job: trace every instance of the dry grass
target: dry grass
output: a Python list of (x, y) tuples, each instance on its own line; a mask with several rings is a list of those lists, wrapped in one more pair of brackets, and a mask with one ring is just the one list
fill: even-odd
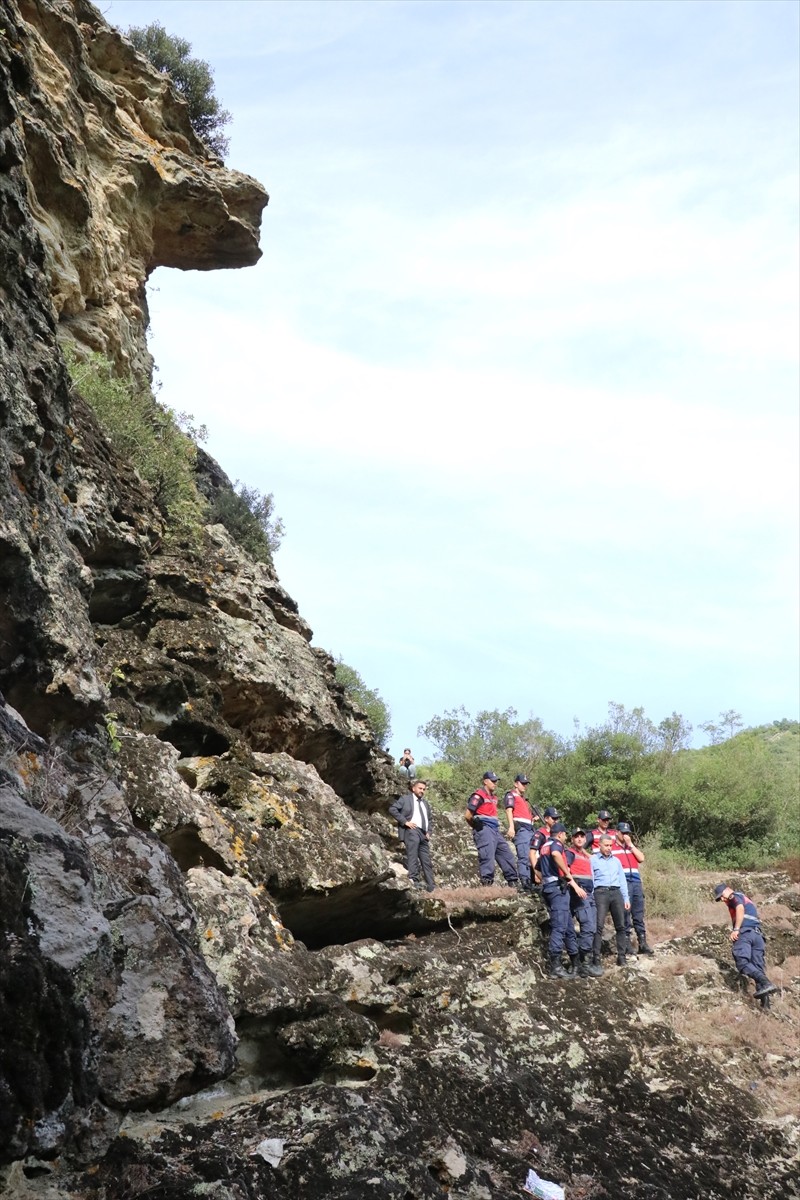
[(772, 904), (766, 903), (761, 906), (760, 910), (763, 920), (779, 930), (793, 930), (798, 922), (798, 914), (794, 913), (788, 906), (778, 903)]
[(708, 1010), (695, 1008), (693, 994), (682, 994), (673, 1009), (673, 1026), (677, 1024), (680, 1035), (705, 1047), (745, 1047), (757, 1052), (758, 1056), (774, 1055), (788, 1061), (800, 1055), (800, 1026), (797, 1021), (797, 1003), (776, 992), (774, 1008), (766, 1012), (752, 1001), (752, 990), (742, 1000), (731, 999)]
[[(765, 1011), (752, 997), (752, 986), (740, 996), (728, 996), (722, 1001), (706, 987), (675, 993), (666, 1011), (675, 1034), (681, 1039), (691, 1042), (698, 1051), (723, 1064), (735, 1053), (737, 1064), (737, 1082), (742, 1089), (750, 1091), (759, 1102), (763, 1117), (774, 1119), (795, 1114), (797, 1109), (797, 1063), (800, 1056), (800, 1005), (795, 989), (788, 985), (791, 977), (800, 971), (800, 957), (769, 969), (770, 980), (783, 990), (773, 996), (771, 1008)], [(690, 975), (695, 971), (713, 975), (711, 960), (687, 954), (658, 964), (659, 974)]]
[(656, 869), (644, 875), (643, 880), (647, 913), (650, 918), (670, 918), (677, 915), (686, 916), (696, 915), (702, 904), (698, 891), (685, 872), (672, 870), (666, 871)]
[(704, 975), (717, 977), (717, 967), (715, 961), (704, 956), (698, 955), (679, 954), (656, 959), (653, 968), (654, 973), (663, 976), (680, 976), (698, 973)]
[(479, 904), (483, 904), (496, 900), (507, 900), (517, 898), (519, 894), (516, 889), (496, 885), (492, 886), (459, 887), (447, 889), (439, 888), (429, 894), (429, 898), (441, 902), (449, 910)]
[(785, 872), (793, 882), (800, 883), (800, 854), (792, 854), (776, 864), (776, 870)]
[(400, 1035), (389, 1029), (383, 1028), (380, 1032), (378, 1040), (378, 1045), (390, 1048), (401, 1048), (408, 1044), (410, 1037)]
[(649, 942), (654, 945), (675, 939), (689, 936), (704, 925), (711, 922), (698, 921), (697, 917), (688, 915), (669, 918), (653, 918), (647, 917), (646, 922)]
[(772, 981), (782, 987), (786, 987), (791, 980), (800, 978), (800, 955), (796, 956), (789, 956), (780, 964), (768, 969)]

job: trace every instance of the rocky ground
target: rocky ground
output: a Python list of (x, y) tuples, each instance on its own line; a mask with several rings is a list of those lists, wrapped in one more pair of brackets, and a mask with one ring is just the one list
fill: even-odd
[[(782, 989), (766, 1013), (740, 988), (729, 953), (724, 914), (709, 898), (710, 877), (686, 875), (697, 904), (678, 936), (656, 936), (656, 954), (594, 980), (552, 981), (543, 975), (542, 905), (505, 888), (476, 889), (474, 853), (461, 819), (440, 817), (436, 865), (452, 882), (429, 896), (411, 889), (389, 818), (350, 812), (313, 771), (281, 755), (258, 758), (257, 789), (227, 806), (201, 789), (225, 763), (180, 759), (159, 741), (160, 759), (144, 753), (138, 733), (127, 737), (150, 787), (146, 812), (140, 790), (123, 790), (95, 798), (81, 782), (72, 786), (71, 833), (39, 807), (24, 809), (26, 778), (41, 787), (35, 742), (6, 757), (0, 838), (8, 870), (3, 914), (17, 913), (4, 968), (4, 998), (19, 1005), (23, 990), (36, 997), (14, 1039), (20, 1074), (10, 1079), (17, 1116), (15, 1152), (0, 1177), (9, 1197), (169, 1200), (205, 1194), (227, 1200), (262, 1197), (440, 1197), (479, 1200), (518, 1194), (528, 1167), (566, 1186), (568, 1197), (695, 1198), (797, 1196), (800, 1133), (795, 1110), (800, 1059), (800, 888), (779, 872), (738, 878), (763, 912), (772, 978)], [(25, 730), (6, 708), (6, 732), (21, 741)], [(132, 760), (123, 751), (120, 772), (125, 778)], [(20, 1019), (6, 1007), (4, 1028)], [(313, 948), (297, 938), (311, 930)], [(31, 1131), (29, 1111), (42, 1114)]]

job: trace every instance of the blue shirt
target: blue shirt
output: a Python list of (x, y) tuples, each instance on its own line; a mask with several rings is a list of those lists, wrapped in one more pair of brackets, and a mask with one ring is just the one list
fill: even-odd
[(591, 859), (592, 874), (595, 889), (599, 887), (620, 887), (625, 903), (629, 902), (629, 897), (626, 878), (620, 863), (613, 855), (606, 858), (599, 851), (592, 854)]

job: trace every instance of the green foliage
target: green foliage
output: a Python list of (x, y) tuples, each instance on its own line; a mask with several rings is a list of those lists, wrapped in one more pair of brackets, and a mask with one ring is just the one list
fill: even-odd
[(778, 854), (800, 846), (800, 797), (798, 793), (798, 766), (800, 762), (800, 734), (791, 730), (783, 732), (747, 730), (723, 742), (681, 755), (666, 781), (667, 802), (672, 818), (665, 834), (666, 844), (694, 850), (712, 864), (743, 868), (768, 864)]
[(532, 779), (539, 764), (560, 751), (562, 745), (554, 735), (546, 731), (538, 717), (519, 722), (515, 709), (482, 711), (473, 720), (463, 707), (433, 718), (418, 729), (418, 734), (438, 747), (440, 761), (424, 766), (425, 777), (431, 781), (429, 798), (437, 808), (453, 810), (464, 807), (469, 796), (479, 784), (484, 771), (491, 768), (499, 775), (502, 787), (510, 787), (516, 773), (523, 771)]
[(335, 672), (337, 681), (341, 684), (354, 706), (361, 709), (364, 713), (375, 741), (382, 748), (386, 746), (391, 736), (391, 718), (389, 709), (377, 690), (368, 687), (359, 672), (344, 662), (338, 657), (335, 661)]
[(208, 522), (222, 524), (240, 546), (258, 561), (270, 563), (283, 538), (284, 528), (282, 521), (274, 515), (274, 498), (272, 493), (265, 495), (236, 481), (233, 490), (221, 489), (216, 495), (210, 506)]
[[(156, 505), (164, 516), (170, 536), (196, 544), (199, 540), (205, 510), (195, 482), (196, 445), (181, 429), (179, 424), (188, 420), (185, 414), (178, 415), (155, 400), (149, 391), (116, 376), (112, 362), (95, 352), (81, 361), (67, 347), (65, 358), (74, 385), (93, 410), (116, 451), (130, 462), (153, 490)], [(194, 431), (202, 436), (204, 429)]]
[(106, 730), (108, 738), (110, 750), (115, 755), (119, 754), (122, 745), (118, 735), (118, 714), (115, 712), (107, 712), (104, 717)]
[(417, 732), (438, 747), (434, 761), (420, 769), (432, 783), (428, 795), (437, 808), (460, 809), (487, 767), (496, 770), (505, 789), (521, 769), (532, 779), (527, 796), (541, 808), (554, 803), (569, 823), (593, 821), (602, 806), (632, 823), (638, 834), (661, 840), (653, 843), (682, 863), (733, 868), (763, 865), (800, 847), (800, 723), (786, 719), (757, 729), (734, 732), (742, 719), (733, 710), (720, 714), (721, 741), (699, 750), (687, 749), (692, 727), (676, 712), (655, 725), (641, 709), (610, 703), (607, 721), (564, 740), (545, 731), (536, 717), (520, 723), (514, 710), (481, 712), (474, 720), (461, 708), (433, 718)]
[(614, 730), (611, 725), (589, 728), (576, 738), (559, 758), (543, 766), (533, 782), (531, 797), (541, 806), (555, 803), (569, 820), (591, 821), (599, 809), (606, 807), (617, 815), (625, 815), (642, 833), (655, 826), (661, 818), (661, 762), (640, 733)]
[(719, 745), (726, 737), (730, 738), (734, 736), (737, 730), (742, 728), (743, 723), (740, 714), (734, 710), (728, 710), (719, 714), (719, 723), (708, 721), (701, 723), (700, 728), (707, 733), (712, 745)]
[(132, 27), (127, 30), (127, 36), (139, 52), (145, 55), (158, 70), (169, 75), (176, 89), (187, 102), (192, 127), (199, 138), (219, 157), (224, 158), (228, 151), (229, 143), (223, 131), (231, 119), (230, 113), (222, 108), (216, 96), (212, 72), (207, 62), (190, 56), (192, 46), (185, 39), (167, 34), (166, 30), (156, 21), (145, 27)]

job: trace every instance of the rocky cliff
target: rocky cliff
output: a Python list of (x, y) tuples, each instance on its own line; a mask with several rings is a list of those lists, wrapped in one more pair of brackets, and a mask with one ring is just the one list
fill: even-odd
[(379, 1197), (484, 1200), (517, 1194), (529, 1165), (566, 1184), (568, 1197), (676, 1200), (797, 1196), (798, 1129), (786, 1096), (797, 1080), (798, 890), (780, 875), (747, 882), (761, 900), (785, 991), (768, 1015), (737, 993), (723, 937), (703, 922), (682, 938), (663, 938), (654, 962), (592, 981), (544, 981), (538, 904), (503, 891), (469, 894), (474, 865), (462, 823), (442, 818), (436, 842), (440, 891), (422, 899), (409, 886), (385, 808), (397, 785), (391, 769), (271, 567), (251, 561), (218, 525), (206, 528), (202, 547), (170, 543), (149, 487), (116, 454), (67, 377), (60, 345), (100, 350), (124, 373), (147, 379), (145, 280), (156, 265), (205, 270), (254, 263), (266, 194), (257, 182), (209, 158), (167, 82), (85, 0), (4, 0), (0, 26), (0, 909), (0, 1192), (15, 1197), (134, 1200)]

